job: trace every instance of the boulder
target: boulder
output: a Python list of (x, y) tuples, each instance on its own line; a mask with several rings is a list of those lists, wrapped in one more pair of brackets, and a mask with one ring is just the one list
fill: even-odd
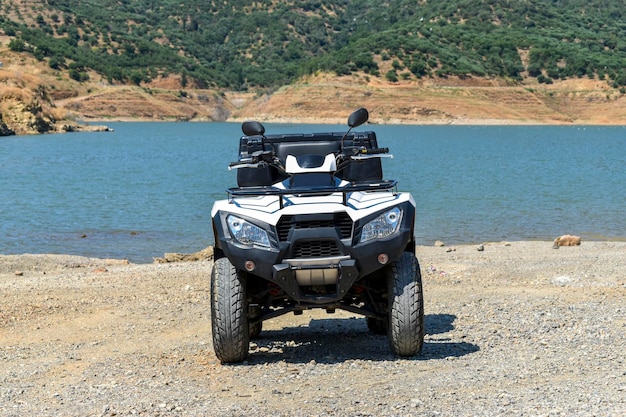
[(212, 260), (214, 252), (212, 245), (202, 250), (191, 254), (171, 253), (165, 253), (163, 258), (155, 258), (153, 262), (157, 263), (185, 262), (201, 261), (204, 260)]
[(581, 243), (581, 237), (567, 234), (556, 238), (553, 243), (553, 249), (557, 249), (561, 246), (579, 246)]

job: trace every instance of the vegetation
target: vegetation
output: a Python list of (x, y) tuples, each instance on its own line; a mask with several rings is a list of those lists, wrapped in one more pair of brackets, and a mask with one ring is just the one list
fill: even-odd
[[(453, 0), (446, 1), (410, 0), (297, 0), (264, 2), (245, 0), (220, 1), (192, 0), (48, 0), (44, 2), (0, 0), (0, 31), (12, 37), (9, 46), (12, 50), (32, 53), (37, 59), (46, 60), (51, 68), (68, 71), (72, 78), (81, 81), (88, 79), (88, 69), (97, 72), (110, 82), (139, 84), (161, 75), (179, 74), (186, 83), (193, 82), (198, 86), (242, 90), (252, 87), (271, 87), (287, 84), (303, 75), (323, 71), (345, 74), (360, 71), (392, 81), (410, 78), (460, 76), (481, 76), (504, 77), (515, 81), (531, 76), (544, 83), (571, 77), (598, 77), (618, 88), (626, 85), (626, 13), (622, 0)], [(380, 64), (388, 61), (383, 74)]]

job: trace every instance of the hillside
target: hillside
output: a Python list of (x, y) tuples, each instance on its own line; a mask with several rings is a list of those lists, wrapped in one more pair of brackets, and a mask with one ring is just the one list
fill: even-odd
[(0, 3), (0, 134), (22, 134), (82, 129), (76, 120), (225, 120), (257, 119), (341, 122), (355, 106), (369, 106), (373, 123), (545, 123), (626, 124), (624, 96), (626, 92), (626, 28), (622, 0), (531, 0), (519, 2), (453, 0), (446, 2), (396, 0), (381, 2), (370, 0), (300, 0), (261, 2), (238, 0), (222, 4), (197, 0), (155, 2), (151, 0), (82, 2), (18, 0)]
[(77, 82), (65, 74), (52, 70), (26, 54), (19, 54), (0, 48), (0, 112), (5, 125), (16, 134), (24, 134), (86, 129), (100, 129), (100, 125), (113, 120), (228, 121), (251, 119), (266, 121), (288, 121), (343, 123), (351, 110), (362, 105), (370, 109), (372, 123), (454, 124), (599, 124), (626, 125), (626, 97), (600, 80), (580, 79), (560, 81), (549, 85), (536, 83), (508, 85), (505, 81), (487, 78), (452, 77), (431, 80), (390, 82), (382, 78), (361, 74), (342, 76), (323, 74), (302, 78), (290, 85), (265, 93), (222, 91), (215, 89), (183, 89), (178, 75), (156, 79), (141, 86), (115, 85), (99, 82)]
[(626, 125), (626, 97), (598, 81), (588, 80), (563, 81), (549, 86), (509, 86), (502, 82), (490, 79), (467, 79), (449, 78), (444, 81), (416, 83), (410, 82), (391, 83), (384, 80), (354, 75), (345, 77), (323, 76), (311, 77), (250, 102), (236, 111), (230, 119), (256, 118), (261, 120), (317, 122), (321, 120), (338, 123), (345, 123), (345, 117), (353, 109), (360, 106), (370, 109), (372, 123), (437, 124), (595, 124)]
[(27, 52), (52, 69), (65, 72), (74, 80), (121, 84), (144, 85), (173, 74), (179, 76), (184, 88), (212, 88), (231, 91), (274, 89), (319, 72), (347, 75), (363, 73), (390, 81), (418, 81), (451, 77), (479, 77), (498, 78), (518, 83), (528, 79), (545, 85), (563, 79), (583, 78), (598, 79), (617, 89), (626, 86), (626, 22), (622, 0), (528, 0), (521, 2), (494, 0), (451, 0), (447, 2), (399, 0), (300, 0), (207, 2), (203, 0), (135, 0), (126, 3), (113, 0), (87, 1), (49, 0), (45, 2), (16, 0), (0, 3), (0, 32), (10, 38), (8, 45), (14, 52)]

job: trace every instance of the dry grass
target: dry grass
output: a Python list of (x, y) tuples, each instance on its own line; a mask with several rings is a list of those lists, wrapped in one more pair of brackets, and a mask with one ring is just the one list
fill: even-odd
[(54, 107), (49, 109), (45, 112), (48, 113), (51, 117), (51, 118), (58, 121), (63, 120), (70, 118), (69, 112), (66, 110), (67, 109)]
[(0, 101), (9, 100), (16, 100), (24, 102), (31, 102), (34, 96), (33, 91), (29, 89), (27, 89), (16, 87), (0, 87)]

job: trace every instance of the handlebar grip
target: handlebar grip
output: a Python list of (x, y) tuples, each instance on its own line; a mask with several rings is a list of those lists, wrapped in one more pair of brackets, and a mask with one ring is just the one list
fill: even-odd
[(231, 162), (229, 163), (229, 167), (232, 167), (240, 165), (245, 165), (253, 163), (253, 161), (249, 160), (241, 160), (243, 161), (239, 161)]
[(385, 154), (389, 152), (389, 148), (374, 148), (372, 149), (363, 149), (359, 151), (360, 156), (361, 155), (370, 155), (381, 154)]

